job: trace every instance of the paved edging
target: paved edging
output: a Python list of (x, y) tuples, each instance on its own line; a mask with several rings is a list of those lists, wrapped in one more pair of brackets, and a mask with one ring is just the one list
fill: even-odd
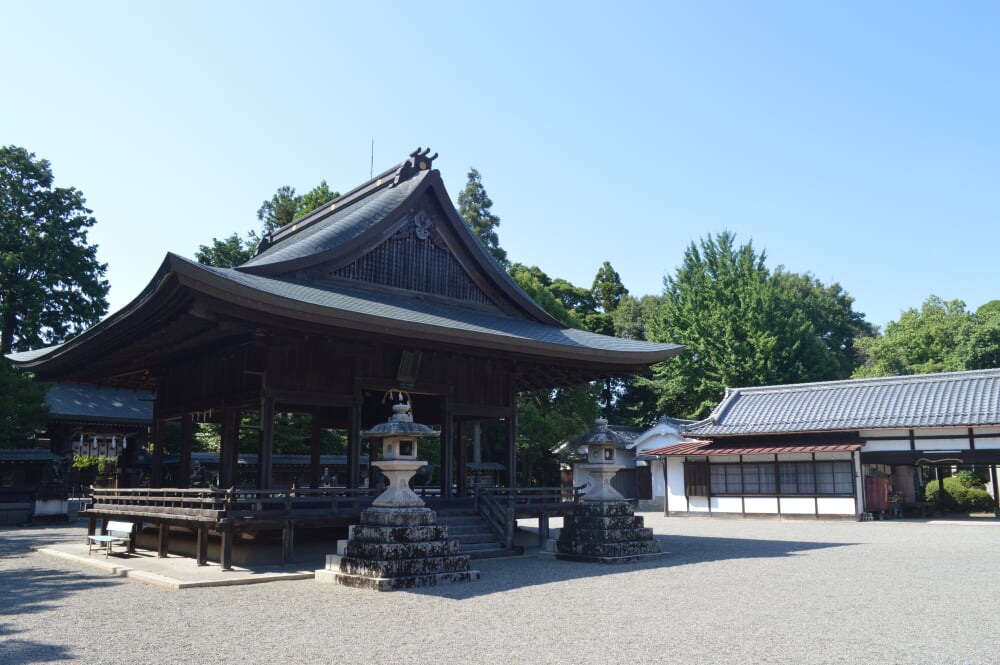
[(231, 579), (210, 579), (193, 581), (189, 580), (185, 581), (123, 565), (102, 558), (96, 559), (90, 556), (84, 557), (72, 553), (51, 548), (38, 548), (36, 552), (102, 569), (113, 575), (132, 579), (164, 588), (177, 590), (181, 589), (234, 586), (280, 581), (311, 579), (316, 575), (312, 572), (262, 573), (251, 577), (234, 573)]

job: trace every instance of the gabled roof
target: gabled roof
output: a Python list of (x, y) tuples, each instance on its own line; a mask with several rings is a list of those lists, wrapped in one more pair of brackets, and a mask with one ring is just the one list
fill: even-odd
[(657, 423), (637, 436), (628, 447), (633, 448), (639, 447), (656, 437), (673, 436), (684, 437), (681, 433), (683, 428), (695, 422), (695, 421), (671, 418), (666, 416), (660, 416)]
[(728, 391), (725, 398), (706, 420), (685, 427), (686, 434), (710, 437), (854, 430), (994, 426), (1000, 426), (1000, 369), (973, 371), (732, 389)]
[[(211, 268), (169, 253), (146, 288), (126, 307), (63, 345), (8, 356), (43, 379), (112, 384), (147, 390), (156, 388), (154, 370), (194, 350), (225, 349), (278, 329), (341, 339), (361, 335), (365, 341), (411, 346), (417, 344), (453, 352), (493, 356), (518, 364), (518, 389), (532, 389), (638, 372), (681, 351), (678, 345), (626, 340), (563, 327), (527, 296), (460, 219), (426, 153), (418, 150), (406, 161), (298, 221), (269, 235), (251, 260), (236, 269)], [(563, 369), (563, 383), (550, 380)]]

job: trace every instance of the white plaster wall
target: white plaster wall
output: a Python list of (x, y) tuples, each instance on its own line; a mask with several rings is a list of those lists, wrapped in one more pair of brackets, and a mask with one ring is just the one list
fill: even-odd
[(839, 461), (851, 460), (851, 454), (848, 450), (843, 452), (818, 452), (814, 455), (817, 461), (830, 461), (832, 460)]
[(743, 455), (743, 461), (747, 463), (761, 463), (774, 462), (775, 458), (773, 454), (753, 454), (749, 455)]
[(794, 461), (812, 461), (812, 454), (808, 453), (788, 453), (779, 455), (779, 462)]
[(767, 497), (747, 496), (745, 499), (746, 512), (760, 514), (776, 514), (778, 511), (778, 499), (775, 497)]
[(963, 439), (917, 439), (915, 442), (915, 450), (968, 450), (971, 445), (967, 437)]
[(726, 513), (732, 513), (741, 514), (743, 511), (741, 497), (711, 497), (713, 512)]
[(780, 497), (780, 509), (782, 514), (806, 514), (813, 515), (817, 511), (814, 497)]
[(864, 444), (862, 448), (862, 452), (892, 451), (910, 450), (909, 439), (903, 440), (889, 440), (869, 441)]
[(974, 430), (976, 437), (983, 436), (988, 436), (993, 435), (1000, 436), (1000, 428), (977, 428)]
[(1000, 438), (981, 438), (977, 433), (975, 443), (976, 449), (989, 450), (993, 450), (1000, 449)]
[(696, 512), (700, 512), (709, 513), (707, 497), (690, 497), (689, 501), (688, 510), (693, 513)]
[(687, 499), (684, 494), (684, 477), (683, 458), (675, 457), (666, 458), (668, 466), (668, 489), (670, 493), (668, 499), (669, 510), (679, 512), (685, 511), (689, 509)]
[(653, 499), (662, 499), (664, 496), (663, 459), (663, 457), (649, 462), (652, 485), (652, 495)]
[(896, 437), (901, 439), (908, 440), (909, 436), (909, 429), (881, 429), (879, 430), (861, 430), (859, 434), (861, 439), (865, 439), (873, 437), (883, 438)]
[(855, 515), (855, 503), (853, 497), (820, 497), (818, 500), (819, 515)]

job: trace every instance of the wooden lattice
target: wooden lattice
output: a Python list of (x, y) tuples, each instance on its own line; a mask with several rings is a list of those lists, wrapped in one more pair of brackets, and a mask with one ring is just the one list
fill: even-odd
[(494, 304), (484, 291), (474, 282), (435, 230), (431, 218), (422, 210), (408, 217), (405, 224), (392, 236), (373, 250), (348, 265), (329, 271), (327, 276), (419, 292), (456, 300), (489, 306)]

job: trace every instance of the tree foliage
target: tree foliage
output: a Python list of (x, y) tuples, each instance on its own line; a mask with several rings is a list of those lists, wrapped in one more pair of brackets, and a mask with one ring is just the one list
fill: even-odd
[(484, 246), (501, 266), (506, 267), (510, 266), (506, 251), (501, 248), (496, 230), (500, 223), (500, 218), (491, 211), (493, 204), (482, 183), (481, 174), (473, 167), (469, 172), (466, 186), (459, 195), (457, 200), (459, 213), (462, 218), (482, 242)]
[(681, 417), (703, 418), (722, 399), (726, 387), (767, 385), (844, 378), (844, 367), (850, 367), (853, 348), (844, 338), (849, 334), (838, 327), (867, 329), (862, 318), (851, 310), (851, 301), (837, 285), (827, 288), (811, 277), (791, 275), (780, 271), (773, 276), (766, 266), (766, 254), (756, 252), (751, 243), (737, 247), (734, 235), (727, 232), (690, 244), (675, 275), (666, 277), (662, 305), (648, 322), (650, 339), (683, 344), (686, 349), (676, 358), (654, 368), (659, 411)]
[(19, 370), (10, 366), (6, 359), (0, 358), (0, 448), (21, 448), (34, 447), (37, 433), (47, 424), (49, 410), (44, 401), (44, 388), (32, 381), (30, 377)]
[(857, 344), (865, 362), (854, 372), (856, 377), (892, 376), (992, 368), (1000, 367), (1000, 310), (989, 302), (974, 313), (969, 312), (961, 299), (947, 301), (931, 294), (919, 310), (912, 308), (904, 312), (898, 321), (890, 322), (883, 333), (858, 340)]
[[(261, 234), (271, 233), (300, 218), (339, 197), (339, 193), (330, 189), (328, 183), (324, 180), (318, 185), (304, 195), (296, 195), (296, 190), (289, 186), (281, 186), (271, 198), (263, 202), (257, 211), (257, 218), (262, 224)], [(210, 245), (200, 245), (195, 254), (196, 261), (204, 265), (226, 268), (236, 267), (245, 263), (252, 258), (262, 237), (254, 229), (247, 233), (245, 240), (235, 233), (224, 239), (213, 238)]]
[(18, 146), (0, 147), (0, 352), (5, 355), (13, 350), (26, 350), (61, 342), (99, 321), (108, 309), (107, 296), (110, 284), (104, 279), (107, 265), (97, 261), (97, 246), (88, 244), (86, 231), (96, 223), (82, 193), (76, 189), (54, 187), (50, 163)]

